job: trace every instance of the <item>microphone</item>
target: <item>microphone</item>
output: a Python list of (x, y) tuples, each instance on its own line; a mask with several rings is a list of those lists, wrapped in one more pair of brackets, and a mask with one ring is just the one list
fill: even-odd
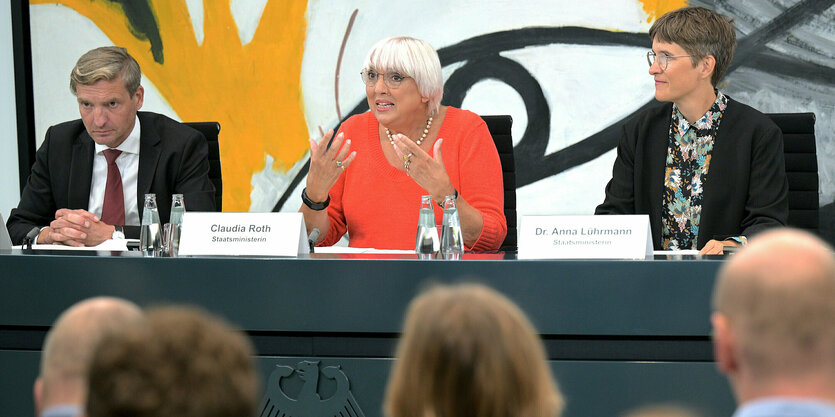
[(308, 237), (308, 241), (309, 245), (310, 253), (314, 253), (314, 250), (315, 244), (319, 238), (319, 237), (321, 233), (319, 229), (318, 228), (314, 228), (311, 232)]
[(22, 249), (32, 249), (33, 245), (36, 241), (37, 238), (40, 233), (40, 227), (33, 227), (25, 236), (22, 242)]

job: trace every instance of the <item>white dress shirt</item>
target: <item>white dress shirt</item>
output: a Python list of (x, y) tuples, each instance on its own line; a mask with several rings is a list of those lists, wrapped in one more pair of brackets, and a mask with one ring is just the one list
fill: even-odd
[[(140, 225), (137, 196), (140, 143), (140, 122), (137, 115), (134, 128), (122, 144), (113, 149), (122, 151), (115, 161), (121, 175), (124, 198), (125, 220), (125, 225)], [(88, 205), (88, 211), (100, 217), (102, 213), (107, 177), (107, 162), (103, 153), (108, 147), (104, 145), (95, 144), (95, 153), (93, 161), (93, 166), (89, 200)]]

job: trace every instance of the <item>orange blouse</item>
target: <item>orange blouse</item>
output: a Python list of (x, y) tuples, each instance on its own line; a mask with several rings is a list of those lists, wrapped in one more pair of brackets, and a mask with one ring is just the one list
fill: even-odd
[[(404, 172), (390, 165), (383, 154), (378, 135), (378, 122), (370, 111), (347, 119), (339, 129), (352, 143), (351, 149), (357, 152), (356, 158), (330, 190), (331, 201), (328, 210), (330, 225), (327, 235), (318, 245), (327, 246), (335, 244), (348, 231), (350, 247), (386, 249), (414, 249), (421, 196), (429, 194)], [(484, 121), (477, 115), (468, 111), (449, 107), (437, 137), (443, 138), (442, 151), (445, 168), (453, 186), (465, 200), (482, 214), (483, 222), (482, 232), (473, 246), (465, 249), (481, 251), (498, 249), (505, 237), (507, 230), (503, 207), (503, 183), (500, 160), (491, 136)], [(441, 225), (443, 211), (437, 204), (433, 204), (436, 224)]]

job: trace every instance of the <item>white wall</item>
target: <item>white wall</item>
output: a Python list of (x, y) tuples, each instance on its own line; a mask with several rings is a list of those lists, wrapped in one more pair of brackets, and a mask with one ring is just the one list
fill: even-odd
[(7, 220), (11, 209), (17, 206), (19, 199), (19, 185), (17, 139), (15, 95), (14, 64), (10, 0), (0, 0), (0, 211)]

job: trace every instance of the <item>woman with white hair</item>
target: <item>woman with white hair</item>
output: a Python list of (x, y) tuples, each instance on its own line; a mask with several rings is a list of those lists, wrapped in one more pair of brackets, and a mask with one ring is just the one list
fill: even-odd
[(370, 112), (351, 117), (342, 124), (336, 138), (330, 130), (318, 143), (311, 139), (311, 161), (301, 208), (309, 232), (316, 228), (321, 232), (317, 245), (327, 246), (336, 243), (347, 231), (350, 246), (395, 249), (414, 249), (415, 234), (422, 195), (432, 195), (436, 224), (441, 224), (445, 195), (455, 195), (465, 246), (468, 250), (497, 250), (506, 235), (501, 167), (497, 151), (484, 121), (473, 112), (440, 105), (443, 92), (443, 80), (439, 58), (435, 50), (424, 41), (407, 37), (392, 37), (380, 41), (368, 53), (361, 74), (366, 90)]

